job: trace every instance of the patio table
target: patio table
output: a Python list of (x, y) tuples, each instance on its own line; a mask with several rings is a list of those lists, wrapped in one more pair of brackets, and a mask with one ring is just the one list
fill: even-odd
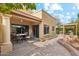
[(16, 39), (17, 41), (21, 40), (19, 41), (23, 40), (22, 41), (26, 39), (25, 36), (26, 38), (26, 34), (16, 34), (17, 38)]
[(26, 36), (26, 34), (15, 34), (18, 36)]

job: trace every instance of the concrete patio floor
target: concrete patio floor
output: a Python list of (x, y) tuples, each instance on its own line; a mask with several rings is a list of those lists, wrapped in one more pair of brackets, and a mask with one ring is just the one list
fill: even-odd
[[(12, 52), (4, 56), (71, 56), (70, 52), (61, 45), (58, 43), (57, 42), (57, 38), (53, 38), (55, 39), (52, 39), (48, 41), (45, 43), (44, 42), (44, 46), (40, 47), (37, 45), (36, 45), (38, 43), (34, 42), (34, 44), (32, 41), (32, 43), (28, 41), (25, 41), (14, 45), (14, 48)], [(35, 44), (35, 43), (36, 43), (36, 44)]]

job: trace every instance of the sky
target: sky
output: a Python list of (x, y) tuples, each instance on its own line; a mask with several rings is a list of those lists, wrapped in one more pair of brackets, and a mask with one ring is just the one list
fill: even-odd
[(68, 23), (72, 20), (75, 20), (77, 17), (78, 12), (79, 14), (79, 4), (71, 3), (36, 3), (36, 10), (44, 9), (42, 10), (44, 10), (51, 15), (61, 20), (59, 21), (62, 22), (64, 24)]

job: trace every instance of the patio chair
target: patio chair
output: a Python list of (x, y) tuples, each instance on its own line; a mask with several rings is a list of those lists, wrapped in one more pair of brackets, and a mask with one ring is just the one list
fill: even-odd
[(16, 36), (16, 38), (15, 42), (17, 43), (24, 40), (21, 40), (24, 38), (21, 36)]
[(27, 36), (26, 37), (27, 40), (31, 40), (35, 38), (34, 37), (32, 34)]
[(26, 36), (26, 40), (30, 40), (32, 38), (30, 36)]
[(11, 41), (13, 45), (14, 45), (14, 44), (16, 40), (16, 34), (15, 33), (11, 33)]

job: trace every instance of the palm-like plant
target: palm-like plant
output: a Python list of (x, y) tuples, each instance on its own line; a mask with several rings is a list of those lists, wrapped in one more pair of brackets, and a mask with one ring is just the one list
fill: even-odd
[(36, 9), (36, 7), (34, 3), (21, 3), (22, 9)]

